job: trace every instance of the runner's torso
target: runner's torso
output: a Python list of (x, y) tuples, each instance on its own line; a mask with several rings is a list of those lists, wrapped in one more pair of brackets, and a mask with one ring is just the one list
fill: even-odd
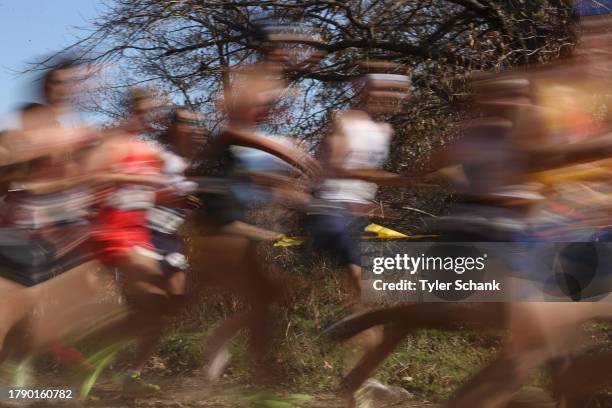
[[(181, 157), (169, 151), (164, 151), (160, 154), (163, 161), (163, 167), (162, 172), (167, 177), (169, 185), (177, 197), (187, 195), (196, 188), (195, 183), (188, 181), (184, 175), (189, 163)], [(183, 209), (169, 205), (157, 205), (148, 210), (147, 219), (147, 226), (152, 230), (159, 233), (171, 235), (175, 234), (184, 221), (186, 213)]]
[[(345, 115), (339, 122), (339, 131), (345, 142), (345, 154), (341, 161), (341, 166), (346, 169), (381, 169), (388, 156), (392, 130), (389, 124), (375, 122), (366, 115)], [(326, 178), (321, 184), (316, 193), (316, 198), (326, 201), (333, 202), (363, 204), (369, 204), (375, 197), (378, 188), (375, 183), (354, 179)]]
[[(128, 250), (135, 247), (140, 247), (152, 250), (151, 233), (147, 225), (147, 211), (155, 205), (156, 188), (152, 186), (137, 182), (122, 181), (113, 183), (98, 188), (98, 198), (97, 213), (94, 220), (93, 239), (101, 255), (102, 262), (114, 263), (117, 256), (121, 256)], [(102, 171), (106, 170), (113, 174), (141, 176), (157, 176), (162, 174), (162, 160), (159, 151), (147, 143), (124, 136), (106, 141), (101, 154), (106, 158), (97, 163), (96, 170)]]

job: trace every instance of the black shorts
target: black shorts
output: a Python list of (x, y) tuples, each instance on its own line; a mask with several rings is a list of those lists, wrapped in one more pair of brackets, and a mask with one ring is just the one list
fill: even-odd
[(0, 276), (26, 286), (33, 286), (53, 278), (84, 263), (95, 259), (96, 255), (89, 242), (85, 242), (60, 255), (52, 244), (39, 238), (31, 241), (12, 245), (0, 244)]
[(593, 237), (593, 240), (597, 242), (612, 242), (612, 228), (607, 227), (600, 230), (595, 233)]
[(342, 266), (354, 265), (361, 266), (361, 251), (358, 239), (367, 223), (367, 218), (344, 214), (339, 215), (319, 214), (310, 214), (307, 218), (307, 227), (309, 235), (309, 242), (311, 250), (328, 256), (337, 262)]
[(224, 226), (230, 224), (235, 221), (239, 221), (246, 222), (246, 208), (230, 191), (226, 194), (219, 194), (207, 193), (199, 196), (202, 203), (201, 207), (197, 212), (200, 219), (217, 226)]
[(161, 258), (160, 263), (164, 272), (169, 273), (179, 270), (185, 270), (188, 266), (186, 258), (184, 254), (184, 243), (181, 237), (175, 234), (167, 234), (156, 231), (152, 231), (152, 242), (156, 251)]

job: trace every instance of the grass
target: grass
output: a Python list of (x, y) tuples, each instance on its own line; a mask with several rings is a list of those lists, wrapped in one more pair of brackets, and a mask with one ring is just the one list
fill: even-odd
[[(339, 380), (355, 360), (350, 348), (326, 343), (318, 336), (323, 329), (346, 313), (342, 305), (346, 300), (341, 281), (333, 266), (320, 260), (307, 263), (294, 263), (296, 254), (284, 249), (278, 249), (271, 255), (286, 270), (287, 264), (297, 265), (290, 276), (292, 291), (288, 308), (279, 308), (275, 320), (276, 324), (275, 345), (269, 358), (283, 370), (279, 386), (292, 392), (310, 394), (331, 392), (337, 389)], [(413, 393), (418, 400), (440, 401), (447, 397), (466, 378), (493, 356), (500, 340), (495, 335), (469, 332), (448, 332), (428, 330), (409, 337), (383, 365), (376, 375), (380, 380), (403, 387)], [(213, 297), (203, 294), (204, 302), (196, 303), (193, 310), (185, 316), (203, 318), (198, 322), (182, 322), (176, 326), (174, 332), (165, 338), (160, 348), (159, 355), (170, 372), (179, 372), (196, 368), (201, 365), (203, 356), (202, 346), (207, 332), (219, 319), (241, 308), (228, 300), (224, 297)], [(240, 335), (233, 345), (233, 357), (227, 378), (236, 383), (248, 383), (250, 379), (247, 355), (245, 335)], [(185, 333), (185, 327), (193, 328)]]
[[(275, 343), (269, 358), (279, 369), (277, 394), (248, 394), (242, 401), (243, 405), (255, 407), (301, 407), (309, 404), (307, 396), (335, 392), (339, 381), (355, 359), (350, 347), (328, 344), (319, 337), (322, 330), (345, 314), (344, 304), (347, 300), (340, 275), (334, 266), (322, 259), (310, 259), (302, 247), (288, 248), (275, 248), (264, 245), (261, 256), (285, 272), (291, 289), (288, 302), (278, 309), (274, 320), (276, 324)], [(416, 333), (405, 340), (377, 372), (377, 378), (384, 382), (400, 386), (411, 392), (415, 400), (436, 402), (445, 400), (462, 382), (493, 358), (500, 346), (500, 336), (493, 333), (466, 331), (449, 332), (434, 330), (424, 330)], [(222, 319), (242, 310), (242, 304), (233, 298), (210, 289), (205, 289), (194, 295), (194, 300), (181, 316), (172, 322), (167, 335), (163, 338), (154, 361), (158, 370), (169, 376), (190, 372), (201, 367), (204, 360), (203, 344), (211, 329)], [(242, 332), (232, 346), (233, 356), (225, 382), (236, 384), (250, 384), (251, 378), (246, 336)], [(612, 344), (612, 326), (604, 324), (593, 324), (588, 331), (594, 339)], [(611, 407), (611, 393), (602, 392), (589, 403), (588, 408)], [(546, 383), (545, 373), (536, 373), (530, 383), (540, 386)], [(122, 363), (117, 363), (114, 370), (122, 369)]]
[[(429, 330), (418, 333), (407, 339), (379, 370), (377, 377), (385, 382), (403, 387), (415, 395), (417, 400), (439, 401), (444, 399), (471, 374), (493, 356), (496, 351), (495, 347), (472, 343), (474, 335), (469, 332), (446, 332)], [(317, 333), (310, 328), (311, 322), (302, 325), (299, 321), (293, 320), (284, 340), (278, 343), (271, 358), (282, 365), (284, 382), (277, 384), (280, 388), (302, 393), (311, 394), (334, 391), (342, 375), (346, 372), (347, 362), (353, 361), (348, 347), (333, 347), (322, 343)], [(168, 371), (173, 374), (187, 371), (200, 367), (202, 360), (202, 343), (206, 333), (175, 334), (167, 336), (160, 347), (159, 355)], [(229, 371), (228, 378), (231, 382), (246, 383), (250, 381), (248, 359), (245, 352), (246, 342), (242, 337), (234, 343), (232, 364)]]
[[(447, 332), (435, 330), (425, 330), (407, 338), (377, 372), (377, 378), (384, 382), (402, 387), (414, 395), (414, 400), (436, 402), (444, 401), (471, 375), (493, 358), (498, 349), (500, 337), (491, 333), (477, 333), (470, 331)], [(344, 373), (351, 355), (347, 347), (333, 347), (321, 342), (312, 320), (292, 318), (289, 326), (282, 327), (286, 336), (277, 345), (271, 358), (278, 362), (284, 371), (280, 377), (284, 379), (271, 388), (275, 390), (274, 394), (248, 394), (250, 399), (243, 401), (247, 406), (260, 407), (268, 406), (301, 407), (302, 403), (291, 405), (290, 395), (296, 394), (309, 396), (327, 393), (335, 393), (339, 380)], [(185, 334), (173, 334), (164, 339), (159, 355), (168, 369), (174, 373), (187, 371), (200, 367), (201, 347), (205, 332)], [(246, 340), (240, 337), (233, 347), (233, 358), (226, 381), (235, 384), (248, 384), (251, 380), (246, 352)], [(612, 400), (612, 392), (603, 391), (589, 399), (587, 403), (580, 402), (580, 407), (597, 408), (609, 407)], [(530, 382), (531, 386), (546, 387), (547, 375), (543, 371), (535, 373)], [(593, 326), (592, 330), (596, 335), (610, 333), (612, 329)]]
[(446, 332), (434, 330), (427, 330), (418, 333), (406, 340), (383, 366), (380, 371), (380, 378), (386, 382), (401, 386), (411, 392), (421, 400), (437, 401), (448, 397), (461, 383), (494, 355), (497, 349), (472, 342), (474, 335), (470, 332)]

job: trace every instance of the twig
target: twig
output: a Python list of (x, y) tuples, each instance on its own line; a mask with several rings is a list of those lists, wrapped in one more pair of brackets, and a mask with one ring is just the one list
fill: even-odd
[(426, 215), (427, 215), (434, 218), (438, 218), (439, 217), (435, 215), (430, 213), (423, 210), (418, 209), (413, 207), (405, 206), (399, 207), (402, 209), (408, 210)]

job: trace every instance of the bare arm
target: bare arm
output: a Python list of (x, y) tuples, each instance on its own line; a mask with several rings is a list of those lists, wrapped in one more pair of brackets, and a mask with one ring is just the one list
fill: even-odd
[(35, 194), (44, 194), (62, 190), (74, 187), (80, 184), (87, 183), (101, 184), (106, 183), (127, 183), (142, 184), (156, 186), (166, 184), (166, 178), (159, 176), (154, 176), (140, 175), (99, 173), (97, 174), (82, 175), (42, 181), (35, 181), (22, 183), (23, 188)]
[(312, 176), (318, 172), (319, 166), (316, 160), (306, 153), (283, 145), (258, 135), (254, 133), (234, 128), (230, 128), (226, 133), (223, 141), (230, 144), (257, 149), (275, 156), (297, 168), (307, 174)]
[(334, 178), (340, 178), (357, 179), (381, 185), (392, 186), (402, 186), (413, 185), (424, 180), (424, 177), (414, 176), (404, 176), (394, 173), (376, 169), (340, 169), (340, 171), (335, 174)]
[(29, 161), (43, 157), (56, 156), (60, 154), (73, 151), (82, 147), (90, 140), (93, 140), (95, 133), (91, 132), (90, 136), (86, 137), (84, 132), (90, 132), (89, 130), (82, 130), (77, 132), (72, 136), (66, 137), (62, 134), (66, 132), (60, 128), (52, 128), (50, 129), (38, 129), (35, 131), (8, 131), (0, 143), (0, 165), (10, 165)]
[(70, 188), (83, 183), (91, 181), (94, 177), (86, 175), (80, 175), (78, 176), (61, 178), (57, 179), (41, 181), (36, 181), (26, 182), (21, 184), (24, 189), (36, 194), (45, 194)]

